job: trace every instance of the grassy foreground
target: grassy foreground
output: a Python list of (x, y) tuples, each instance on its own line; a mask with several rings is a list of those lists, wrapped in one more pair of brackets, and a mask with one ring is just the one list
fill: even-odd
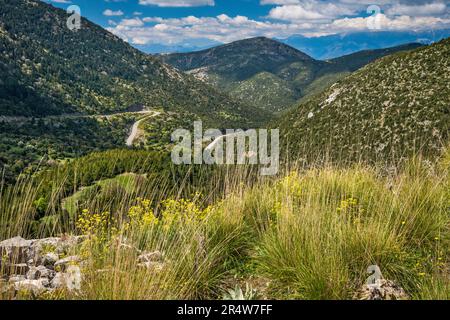
[[(60, 228), (67, 233), (87, 235), (87, 240), (73, 250), (85, 259), (81, 291), (55, 291), (37, 298), (50, 299), (215, 299), (243, 297), (247, 299), (353, 299), (355, 292), (368, 280), (367, 267), (378, 264), (385, 278), (402, 286), (411, 299), (449, 299), (450, 197), (450, 151), (435, 163), (415, 158), (399, 169), (388, 170), (360, 165), (347, 168), (324, 166), (317, 168), (290, 168), (279, 178), (258, 181), (250, 186), (244, 175), (236, 175), (218, 183), (225, 183), (219, 194), (193, 194), (189, 197), (174, 196), (156, 203), (154, 195), (161, 186), (154, 186), (155, 192), (147, 191), (142, 197), (121, 199), (121, 212), (81, 210), (72, 223)], [(22, 183), (14, 192), (23, 196), (4, 195), (0, 202), (0, 240), (19, 234), (26, 236), (26, 230), (22, 228), (31, 217), (34, 186)], [(138, 251), (161, 252), (162, 260), (151, 268), (142, 268), (136, 262)], [(209, 190), (218, 190), (212, 184)]]

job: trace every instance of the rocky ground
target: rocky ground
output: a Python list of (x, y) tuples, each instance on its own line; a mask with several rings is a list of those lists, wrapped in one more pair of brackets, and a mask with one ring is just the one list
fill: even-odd
[[(76, 254), (76, 247), (82, 243), (86, 237), (82, 236), (66, 236), (41, 239), (27, 240), (21, 237), (16, 237), (0, 242), (0, 294), (13, 298), (22, 292), (37, 297), (47, 292), (51, 292), (58, 289), (74, 292), (81, 292), (81, 285), (83, 277), (82, 269), (88, 263), (81, 256)], [(138, 267), (155, 270), (160, 270), (164, 268), (163, 255), (159, 251), (151, 252), (140, 252), (137, 248), (132, 248), (139, 253), (136, 263)], [(120, 246), (129, 246), (125, 243)], [(96, 270), (100, 272), (104, 270)]]
[(16, 237), (0, 242), (0, 251), (1, 255), (0, 266), (0, 282), (4, 282), (2, 288), (3, 293), (11, 292), (14, 294), (21, 291), (27, 291), (36, 297), (46, 291), (50, 291), (57, 289), (79, 290), (82, 278), (80, 266), (83, 261), (79, 256), (70, 254), (75, 246), (83, 241), (83, 237), (72, 237), (50, 238), (31, 240), (26, 240), (20, 237)]
[[(85, 241), (86, 236), (69, 236), (27, 240), (19, 236), (0, 242), (0, 296), (14, 299), (20, 292), (36, 298), (45, 293), (50, 293), (57, 289), (71, 292), (80, 293), (83, 276), (82, 269), (88, 262), (75, 252), (76, 247)], [(363, 300), (404, 300), (409, 298), (402, 288), (390, 280), (381, 279), (375, 283), (365, 285), (355, 293), (354, 299)], [(126, 249), (136, 250), (137, 255), (136, 266), (149, 270), (158, 271), (163, 270), (165, 266), (164, 257), (160, 251), (148, 252), (143, 252), (127, 244), (120, 244)], [(96, 270), (96, 272), (103, 272), (109, 270)]]

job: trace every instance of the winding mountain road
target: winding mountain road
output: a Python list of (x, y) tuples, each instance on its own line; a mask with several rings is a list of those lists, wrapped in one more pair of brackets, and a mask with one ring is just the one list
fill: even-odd
[(126, 145), (129, 147), (132, 147), (135, 139), (136, 139), (138, 134), (139, 134), (139, 126), (143, 121), (153, 117), (155, 117), (161, 114), (161, 112), (155, 111), (142, 111), (138, 113), (147, 114), (151, 114), (137, 121), (133, 124), (131, 132), (129, 136), (126, 141)]
[[(142, 110), (140, 111), (120, 112), (111, 114), (103, 115), (94, 115), (72, 114), (66, 114), (54, 116), (50, 116), (38, 118), (34, 118), (37, 119), (62, 120), (66, 119), (101, 118), (108, 119), (117, 116), (128, 115), (133, 114), (144, 115), (144, 117), (135, 122), (132, 127), (131, 132), (126, 140), (126, 144), (129, 148), (132, 146), (139, 133), (139, 125), (145, 120), (149, 118), (157, 116), (161, 114), (161, 112), (152, 110)], [(15, 116), (0, 116), (0, 122), (13, 123), (18, 123), (28, 121), (33, 117)]]

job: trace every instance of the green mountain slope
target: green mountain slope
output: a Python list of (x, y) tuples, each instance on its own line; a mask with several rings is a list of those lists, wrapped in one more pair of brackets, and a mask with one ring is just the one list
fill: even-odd
[(419, 150), (426, 152), (438, 152), (449, 136), (450, 110), (450, 38), (439, 43), (412, 51), (399, 53), (381, 59), (359, 70), (285, 115), (276, 125), (281, 131), (285, 145), (289, 145), (290, 151), (306, 155), (310, 153), (315, 154), (329, 152), (334, 155), (353, 158), (359, 156), (372, 158), (391, 156), (399, 157)]
[(254, 104), (270, 112), (279, 112), (285, 110), (302, 97), (320, 91), (344, 76), (381, 57), (399, 51), (413, 49), (421, 45), (415, 44), (386, 49), (359, 52), (348, 56), (327, 61), (320, 61), (312, 58), (300, 51), (277, 41), (262, 37), (236, 41), (229, 44), (198, 52), (163, 55), (159, 56), (163, 61), (204, 81), (248, 103)]
[(81, 29), (77, 31), (70, 31), (66, 25), (68, 14), (40, 1), (10, 0), (0, 0), (0, 115), (17, 116), (38, 116), (78, 112), (92, 114), (107, 113), (126, 110), (131, 106), (161, 107), (168, 110), (181, 110), (191, 112), (218, 126), (230, 126), (246, 124), (248, 119), (257, 120), (253, 114), (262, 115), (250, 107), (231, 99), (226, 95), (185, 74), (180, 72), (156, 59), (133, 48), (122, 40), (83, 18)]
[(237, 86), (233, 88), (232, 93), (237, 98), (244, 100), (248, 97), (252, 97), (252, 101), (256, 105), (262, 106), (272, 111), (278, 111), (282, 110), (281, 106), (286, 106), (294, 104), (296, 101), (295, 97), (299, 96), (300, 92), (294, 88), (289, 81), (284, 80), (269, 72), (260, 72), (249, 79), (245, 81), (240, 82)]

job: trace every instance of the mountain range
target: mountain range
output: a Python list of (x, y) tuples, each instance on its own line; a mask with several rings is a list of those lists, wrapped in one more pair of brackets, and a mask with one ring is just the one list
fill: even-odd
[[(139, 117), (131, 113), (146, 108), (159, 110), (158, 116), (142, 121), (140, 147), (166, 151), (170, 144), (170, 135), (176, 128), (189, 126), (193, 120), (202, 119), (206, 126), (221, 128), (261, 128), (269, 124), (281, 129), (284, 152), (317, 154), (328, 150), (335, 155), (356, 157), (359, 153), (371, 158), (414, 152), (421, 147), (435, 154), (448, 139), (449, 111), (449, 39), (427, 46), (415, 43), (385, 49), (367, 50), (328, 60), (318, 60), (305, 53), (278, 41), (266, 38), (252, 38), (198, 52), (154, 56), (143, 53), (99, 26), (85, 19), (80, 30), (72, 31), (66, 27), (67, 13), (40, 1), (30, 0), (0, 1), (0, 165), (11, 169), (15, 175), (46, 157), (51, 160), (72, 159), (94, 151), (124, 147), (129, 130)], [(15, 122), (6, 118), (22, 118)]]
[(377, 31), (357, 32), (329, 35), (317, 37), (307, 37), (299, 35), (294, 35), (284, 39), (277, 39), (277, 40), (304, 52), (316, 59), (323, 60), (331, 59), (354, 53), (359, 51), (368, 50), (374, 50), (399, 46), (410, 43), (430, 44), (441, 40), (450, 37), (450, 29), (435, 30), (431, 29), (422, 31)]
[[(438, 29), (434, 30), (430, 28), (427, 30), (395, 31), (383, 31), (373, 30), (362, 32), (351, 32), (327, 35), (315, 37), (308, 37), (300, 35), (293, 35), (286, 38), (272, 38), (307, 54), (317, 60), (326, 60), (335, 58), (365, 50), (374, 50), (403, 45), (410, 43), (430, 44), (441, 40), (450, 37), (450, 29)], [(143, 51), (152, 54), (186, 53), (204, 50), (223, 45), (224, 43), (207, 39), (197, 39), (188, 43), (174, 44), (163, 43), (159, 44), (144, 45), (134, 44), (134, 46)]]
[(278, 112), (286, 110), (306, 95), (319, 92), (346, 75), (379, 58), (399, 51), (410, 50), (422, 46), (416, 43), (385, 49), (363, 51), (335, 59), (324, 61), (314, 59), (308, 55), (292, 47), (275, 40), (260, 37), (243, 40), (197, 52), (162, 55), (160, 56), (163, 61), (215, 87), (248, 104), (255, 105), (269, 112)]

